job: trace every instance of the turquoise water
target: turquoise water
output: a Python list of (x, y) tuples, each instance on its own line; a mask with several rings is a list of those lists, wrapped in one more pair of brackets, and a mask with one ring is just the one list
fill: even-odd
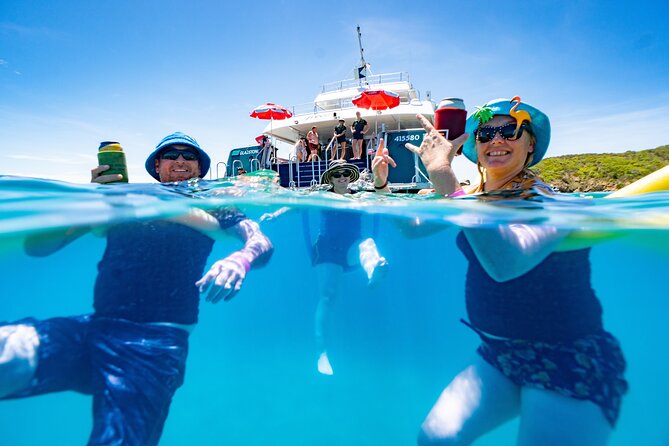
[[(458, 228), (523, 222), (548, 223), (564, 229), (610, 231), (622, 236), (596, 245), (592, 250), (593, 285), (603, 305), (606, 328), (620, 340), (627, 359), (630, 386), (611, 445), (668, 445), (669, 433), (665, 412), (669, 371), (665, 324), (669, 307), (666, 280), (669, 263), (669, 193), (658, 193), (626, 199), (610, 200), (572, 195), (559, 199), (497, 203), (466, 199), (447, 203), (413, 197), (379, 197), (369, 193), (347, 200), (322, 192), (293, 192), (265, 183), (193, 183), (174, 188), (157, 185), (102, 186), (69, 184), (15, 177), (0, 177), (0, 267), (3, 288), (0, 320), (9, 321), (27, 316), (42, 318), (91, 312), (95, 269), (105, 247), (104, 238), (89, 234), (49, 257), (35, 258), (24, 255), (21, 241), (27, 235), (75, 224), (103, 228), (105, 224), (140, 218), (164, 218), (185, 213), (193, 206), (205, 208), (234, 204), (258, 221), (276, 246), (270, 265), (250, 272), (241, 293), (229, 303), (200, 304), (200, 322), (192, 336), (185, 384), (176, 394), (160, 445), (401, 445), (414, 444), (418, 427), (443, 388), (473, 358), (478, 336), (458, 322), (465, 314), (463, 291), (466, 262), (454, 243)], [(390, 263), (389, 275), (377, 287), (369, 288), (362, 270), (347, 274), (333, 316), (328, 352), (336, 374), (328, 378), (317, 373), (313, 322), (317, 301), (317, 280), (310, 263), (303, 224), (306, 214), (312, 237), (316, 234), (320, 210), (328, 208), (353, 208), (363, 215), (365, 226), (376, 227), (376, 244)], [(90, 397), (68, 392), (0, 403), (0, 443), (10, 445), (85, 444), (90, 428)], [(398, 228), (416, 217), (446, 227), (443, 232), (414, 240)], [(518, 422), (511, 422), (479, 440), (476, 445), (513, 444)], [(215, 247), (208, 264), (238, 248), (240, 243), (224, 238)], [(291, 210), (271, 219), (268, 215), (286, 206)], [(194, 192), (198, 200), (183, 196)]]

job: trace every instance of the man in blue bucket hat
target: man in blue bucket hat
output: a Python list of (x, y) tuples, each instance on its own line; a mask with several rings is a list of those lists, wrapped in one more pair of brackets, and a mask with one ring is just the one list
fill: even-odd
[[(206, 293), (206, 301), (230, 300), (239, 291), (250, 267), (264, 265), (272, 254), (272, 245), (255, 223), (236, 210), (226, 208), (206, 211), (195, 209), (188, 215), (160, 221), (131, 221), (110, 226), (106, 233), (107, 245), (98, 269), (94, 292), (94, 313), (86, 315), (38, 320), (30, 318), (7, 324), (0, 324), (0, 399), (10, 399), (68, 390), (93, 395), (93, 427), (88, 444), (141, 445), (158, 445), (174, 392), (183, 384), (189, 336), (197, 322), (200, 293)], [(210, 158), (192, 137), (178, 132), (165, 137), (148, 157), (145, 165), (149, 174), (164, 184), (205, 176), (210, 166)], [(90, 230), (73, 227), (60, 234), (50, 234), (47, 240), (42, 236), (26, 241), (26, 250), (30, 255), (43, 256), (53, 253)], [(225, 231), (239, 238), (245, 244), (241, 249), (218, 261), (203, 276), (203, 271), (214, 244), (211, 231)], [(106, 183), (118, 180), (117, 175), (103, 175), (109, 166), (99, 166), (92, 170), (92, 182)]]

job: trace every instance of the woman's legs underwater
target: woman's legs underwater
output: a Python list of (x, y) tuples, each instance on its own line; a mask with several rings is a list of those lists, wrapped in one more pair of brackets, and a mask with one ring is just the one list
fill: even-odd
[(317, 348), (319, 352), (318, 367), (318, 372), (327, 375), (332, 375), (333, 371), (326, 350), (326, 340), (328, 328), (332, 311), (332, 307), (339, 291), (339, 285), (343, 275), (343, 268), (338, 265), (330, 263), (318, 264), (316, 268), (319, 292), (319, 299), (315, 316), (315, 333)]
[(528, 446), (541, 444), (543, 446), (602, 446), (607, 444), (612, 428), (606, 419), (600, 407), (588, 400), (579, 400), (561, 395), (555, 392), (532, 388), (523, 388), (521, 392), (521, 417), (518, 440), (518, 446)]
[(468, 445), (481, 436), (518, 415), (520, 410), (520, 388), (477, 355), (474, 363), (465, 369), (446, 387), (422, 424), (418, 439), (418, 445)]
[(561, 395), (556, 392), (533, 388), (520, 388), (481, 358), (477, 358), (475, 362), (459, 374), (445, 389), (421, 426), (418, 441), (418, 445), (468, 445), (481, 436), (520, 414), (520, 424), (517, 445), (522, 446), (540, 445), (545, 446), (606, 446), (612, 429), (599, 406), (587, 400), (579, 400)]

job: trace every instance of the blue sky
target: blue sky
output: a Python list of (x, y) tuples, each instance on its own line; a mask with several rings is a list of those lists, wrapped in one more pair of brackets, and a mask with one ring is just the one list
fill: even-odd
[(518, 96), (546, 112), (552, 120), (553, 136), (548, 156), (571, 153), (636, 151), (669, 143), (669, 39), (666, 21), (669, 11), (668, 2), (554, 1), (345, 1), (314, 3), (306, 1), (245, 2), (142, 0), (116, 2), (1, 0), (0, 9), (0, 173), (88, 183), (100, 140), (120, 140), (128, 156), (131, 182), (152, 182), (142, 167), (147, 154), (163, 136), (177, 130), (192, 134), (216, 161), (226, 161), (230, 148), (251, 145), (266, 123), (247, 116), (254, 106), (269, 101), (288, 106), (312, 101), (322, 83), (349, 78), (359, 58), (356, 25), (361, 25), (366, 58), (375, 73), (407, 71), (423, 96), (430, 90), (434, 99), (450, 96), (462, 97), (470, 110), (492, 98)]

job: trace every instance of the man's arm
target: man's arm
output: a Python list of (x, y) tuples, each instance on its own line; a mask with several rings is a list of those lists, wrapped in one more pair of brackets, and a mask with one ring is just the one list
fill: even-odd
[(258, 224), (250, 219), (243, 219), (236, 224), (225, 230), (244, 242), (243, 248), (214, 263), (208, 272), (195, 284), (203, 294), (209, 287), (206, 300), (216, 303), (222, 299), (226, 301), (232, 299), (240, 289), (247, 274), (252, 266), (258, 267), (266, 264), (273, 253), (273, 247), (271, 241), (261, 232)]
[[(66, 246), (92, 230), (90, 226), (83, 227), (72, 227), (65, 229), (60, 229), (29, 236), (24, 240), (24, 249), (27, 255), (38, 257), (44, 257), (50, 255)], [(104, 184), (114, 182), (122, 179), (122, 175), (118, 174), (106, 175), (102, 174), (111, 167), (107, 165), (99, 165), (91, 170), (91, 183), (95, 183)]]
[(72, 242), (90, 231), (90, 227), (71, 227), (67, 229), (61, 229), (29, 236), (24, 240), (24, 249), (27, 255), (37, 257), (44, 257), (50, 255), (66, 246)]

